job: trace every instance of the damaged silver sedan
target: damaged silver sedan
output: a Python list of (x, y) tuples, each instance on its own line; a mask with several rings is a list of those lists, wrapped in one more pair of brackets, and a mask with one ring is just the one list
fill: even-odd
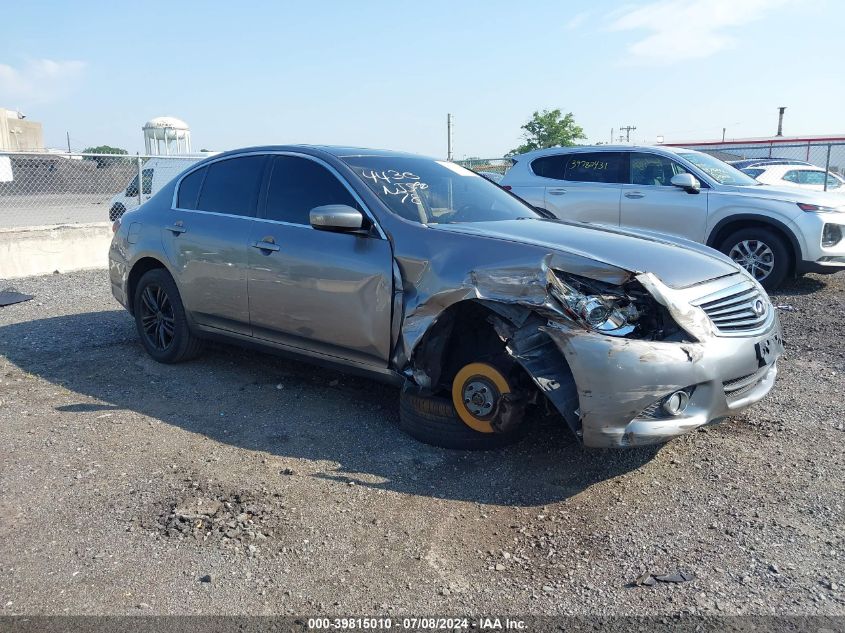
[(155, 360), (172, 364), (199, 354), (204, 339), (219, 338), (273, 349), (402, 385), (399, 422), (408, 433), (425, 442), (452, 448), (489, 448), (519, 439), (538, 416), (555, 415), (588, 447), (629, 446), (661, 442), (742, 410), (765, 396), (773, 386), (783, 343), (777, 315), (763, 288), (730, 259), (704, 246), (667, 237), (551, 220), (488, 180), (454, 164), (408, 154), (352, 148), (287, 146), (244, 149), (214, 156), (191, 167), (144, 204), (118, 221), (109, 256), (112, 293), (134, 316), (142, 345)]

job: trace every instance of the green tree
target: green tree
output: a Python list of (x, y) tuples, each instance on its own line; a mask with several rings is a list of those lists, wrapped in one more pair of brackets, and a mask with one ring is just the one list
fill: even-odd
[(576, 140), (587, 138), (582, 128), (575, 123), (572, 112), (563, 115), (560, 109), (551, 110), (535, 111), (529, 121), (520, 128), (524, 130), (523, 137), (525, 141), (522, 145), (511, 151), (509, 155), (519, 154), (537, 149), (552, 147), (574, 145)]
[[(129, 153), (125, 149), (104, 145), (84, 149), (82, 153), (87, 154), (103, 154), (122, 155), (126, 155)], [(106, 157), (108, 156), (96, 156), (92, 157), (86, 157), (86, 160), (94, 160), (97, 164), (97, 168), (104, 168), (112, 165), (121, 162), (121, 159)]]

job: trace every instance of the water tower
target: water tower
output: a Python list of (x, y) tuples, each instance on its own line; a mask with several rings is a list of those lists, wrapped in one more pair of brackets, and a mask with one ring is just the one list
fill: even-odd
[(187, 154), (191, 152), (191, 136), (189, 126), (183, 121), (174, 117), (163, 116), (154, 118), (145, 123), (142, 129), (144, 134), (146, 154), (153, 155)]

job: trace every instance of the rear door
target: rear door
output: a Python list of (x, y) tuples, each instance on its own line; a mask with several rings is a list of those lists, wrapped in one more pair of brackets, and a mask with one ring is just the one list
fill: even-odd
[(699, 193), (689, 193), (683, 189), (670, 184), (671, 178), (678, 173), (691, 173), (679, 163), (666, 156), (643, 152), (630, 152), (630, 183), (623, 186), (621, 202), (621, 226), (646, 229), (686, 238), (699, 242), (705, 241), (709, 194), (706, 183), (702, 183)]
[(545, 189), (545, 208), (562, 219), (618, 226), (620, 218), (620, 202), (622, 183), (626, 176), (627, 166), (625, 152), (581, 152), (538, 159), (535, 163), (544, 159), (548, 162), (533, 166), (542, 172), (549, 181)]
[(301, 155), (273, 155), (261, 217), (255, 221), (249, 244), (249, 300), (251, 324), (254, 336), (293, 347), (364, 364), (386, 367), (390, 353), (393, 280), (391, 244), (373, 229), (367, 234), (332, 232), (311, 228), (310, 209), (329, 204), (343, 204), (364, 210), (348, 186), (321, 161)]
[(164, 245), (185, 306), (198, 324), (241, 334), (250, 334), (247, 286), (248, 244), (254, 221), (262, 178), (267, 157), (263, 155), (248, 155), (216, 161), (189, 174), (181, 181), (170, 221), (162, 227)]

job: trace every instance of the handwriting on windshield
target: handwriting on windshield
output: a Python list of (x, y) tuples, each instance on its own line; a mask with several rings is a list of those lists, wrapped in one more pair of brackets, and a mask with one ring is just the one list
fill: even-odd
[(364, 179), (370, 180), (376, 185), (381, 185), (384, 194), (399, 197), (401, 203), (409, 202), (413, 204), (421, 204), (419, 192), (428, 188), (428, 184), (420, 181), (420, 177), (412, 172), (393, 170), (362, 170), (361, 174)]

